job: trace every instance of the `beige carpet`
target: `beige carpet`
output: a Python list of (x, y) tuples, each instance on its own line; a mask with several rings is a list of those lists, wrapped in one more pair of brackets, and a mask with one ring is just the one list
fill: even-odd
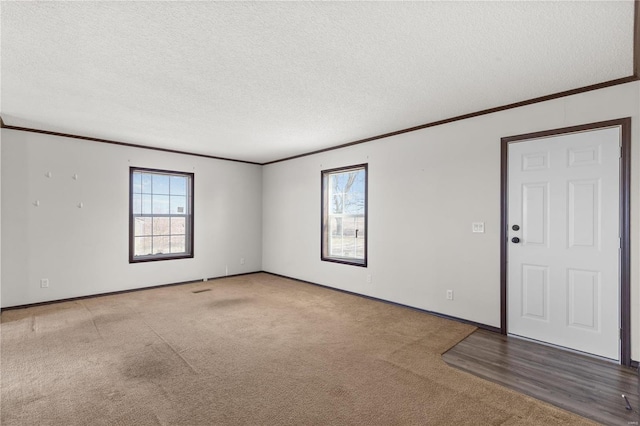
[(446, 366), (440, 355), (474, 330), (472, 326), (450, 321), (408, 309), (261, 273), (224, 279), (2, 312), (1, 344), (1, 425), (218, 425), (222, 424), (277, 425), (318, 425), (467, 424), (471, 425), (554, 424), (590, 424), (587, 420)]

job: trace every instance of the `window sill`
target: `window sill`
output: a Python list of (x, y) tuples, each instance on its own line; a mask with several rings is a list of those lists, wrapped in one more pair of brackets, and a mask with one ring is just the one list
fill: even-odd
[(330, 257), (321, 257), (321, 261), (344, 264), (349, 265), (363, 267), (367, 267), (367, 261), (365, 260), (353, 259), (348, 258)]
[(147, 262), (169, 260), (183, 259), (194, 258), (193, 254), (178, 254), (176, 255), (159, 255), (141, 256), (137, 256), (129, 259), (129, 264), (136, 263), (142, 263)]

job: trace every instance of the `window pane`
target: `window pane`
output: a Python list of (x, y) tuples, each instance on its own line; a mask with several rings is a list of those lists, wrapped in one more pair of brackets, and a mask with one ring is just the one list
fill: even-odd
[(364, 256), (365, 251), (365, 239), (363, 238), (357, 238), (355, 242), (356, 245), (355, 250), (355, 258), (364, 260), (365, 254)]
[(153, 240), (153, 254), (166, 254), (170, 253), (170, 237), (166, 236), (155, 237), (154, 235)]
[(355, 257), (355, 229), (353, 218), (347, 217), (333, 217), (331, 221), (333, 225), (330, 237), (331, 248), (330, 253), (333, 255), (343, 257)]
[(183, 234), (183, 236), (172, 236), (170, 240), (171, 242), (171, 253), (184, 253), (185, 251), (185, 242), (186, 238)]
[(134, 220), (134, 234), (137, 238), (137, 236), (152, 236), (152, 218), (148, 217), (135, 217)]
[(156, 236), (165, 235), (169, 235), (170, 231), (170, 217), (153, 217), (153, 235)]
[(149, 194), (152, 192), (151, 181), (151, 174), (146, 173), (142, 173), (141, 175), (141, 179), (142, 193)]
[(343, 238), (339, 237), (332, 236), (329, 241), (330, 245), (330, 254), (333, 256), (341, 256), (343, 255), (342, 244), (342, 239)]
[(142, 194), (142, 201), (141, 199), (142, 205), (142, 209), (141, 213), (144, 214), (151, 214), (152, 212), (152, 195), (144, 194)]
[(153, 214), (170, 214), (169, 205), (169, 195), (156, 195), (155, 192), (153, 196), (152, 211)]
[(334, 236), (341, 236), (342, 234), (342, 216), (329, 216), (329, 235)]
[(182, 217), (172, 217), (171, 220), (171, 234), (174, 235), (184, 235), (186, 232), (185, 226), (186, 222), (186, 218)]
[(137, 172), (133, 173), (133, 193), (141, 193), (142, 191), (141, 177), (141, 173)]
[(170, 176), (170, 195), (187, 195), (187, 182), (188, 178), (181, 176)]
[(343, 236), (345, 237), (354, 238), (355, 240), (356, 234), (356, 219), (357, 218), (348, 216), (343, 218)]
[(364, 181), (364, 170), (359, 170), (361, 171), (349, 173), (348, 182), (352, 182), (350, 186), (345, 187), (344, 204), (344, 213), (349, 214), (364, 213), (364, 192), (365, 188)]
[(134, 194), (136, 193), (132, 194), (132, 201), (131, 199), (132, 207), (132, 211), (134, 215), (137, 214), (141, 214), (142, 212), (142, 195), (140, 194)]
[(343, 211), (343, 197), (341, 193), (332, 193), (332, 195), (329, 201), (330, 203), (330, 213), (333, 214), (341, 214)]
[(152, 174), (152, 190), (153, 194), (160, 194), (169, 195), (169, 176), (162, 174)]
[(134, 241), (134, 256), (144, 256), (152, 254), (152, 237), (136, 237)]
[(365, 255), (365, 247), (366, 241), (365, 237), (366, 233), (364, 216), (358, 216), (356, 219), (355, 226), (358, 231), (356, 240), (355, 241), (356, 246), (355, 251), (355, 257), (358, 259), (364, 259)]
[(171, 214), (185, 214), (187, 213), (186, 204), (186, 196), (171, 196), (170, 199), (170, 210)]

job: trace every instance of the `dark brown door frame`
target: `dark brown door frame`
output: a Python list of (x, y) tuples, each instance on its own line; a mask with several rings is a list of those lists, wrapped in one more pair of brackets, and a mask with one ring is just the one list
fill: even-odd
[(631, 340), (630, 281), (630, 192), (631, 178), (630, 174), (631, 158), (630, 154), (631, 146), (631, 117), (619, 119), (520, 135), (501, 138), (501, 218), (500, 237), (501, 285), (501, 333), (507, 335), (507, 295), (508, 205), (508, 144), (532, 139), (618, 126), (621, 127), (620, 193), (620, 219), (621, 253), (620, 265), (621, 275), (620, 311), (621, 319), (620, 323), (621, 343), (620, 364), (627, 366), (631, 366)]

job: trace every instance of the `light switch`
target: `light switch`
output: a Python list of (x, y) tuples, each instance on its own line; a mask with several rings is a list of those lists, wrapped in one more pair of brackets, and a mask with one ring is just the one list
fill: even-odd
[(484, 233), (484, 222), (473, 222), (472, 225), (472, 232), (475, 233)]

